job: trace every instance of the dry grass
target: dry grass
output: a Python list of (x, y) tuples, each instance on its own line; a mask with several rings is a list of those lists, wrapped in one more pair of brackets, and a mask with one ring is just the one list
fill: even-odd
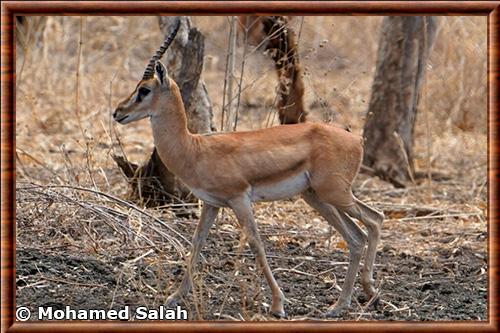
[[(123, 149), (131, 161), (145, 161), (153, 147), (148, 121), (142, 121), (126, 127), (117, 127), (110, 117), (114, 106), (134, 88), (147, 61), (161, 38), (155, 17), (49, 17), (42, 42), (17, 63), (19, 81), (16, 96), (17, 193), (18, 249), (36, 249), (50, 253), (75, 253), (116, 264), (118, 282), (107, 306), (112, 307), (130, 285), (140, 294), (145, 305), (160, 305), (178, 279), (177, 275), (189, 248), (189, 240), (196, 221), (177, 220), (167, 209), (143, 209), (125, 201), (127, 186), (109, 154)], [(400, 191), (377, 179), (361, 176), (357, 181), (357, 195), (385, 211), (388, 218), (383, 232), (383, 244), (398, 254), (404, 253), (423, 258), (432, 257), (436, 247), (469, 248), (480, 254), (486, 251), (485, 239), (475, 237), (486, 232), (487, 151), (486, 64), (486, 17), (444, 17), (429, 64), (423, 94), (429, 117), (428, 129), (423, 120), (417, 119), (415, 154), (417, 169), (426, 170), (428, 157), (425, 143), (432, 142), (431, 167), (449, 174), (453, 178), (446, 182), (416, 184)], [(355, 133), (361, 133), (375, 65), (380, 17), (306, 17), (293, 19), (291, 24), (300, 34), (300, 53), (306, 84), (306, 103), (314, 121), (333, 121), (351, 125)], [(197, 275), (193, 312), (197, 318), (245, 319), (250, 320), (269, 319), (260, 311), (268, 306), (261, 290), (263, 283), (254, 271), (252, 259), (239, 239), (239, 232), (230, 212), (225, 212), (211, 236), (215, 241), (209, 248), (216, 252), (204, 252), (206, 263), (201, 274)], [(305, 250), (314, 242), (312, 257), (319, 259), (335, 250), (346, 251), (337, 235), (331, 235), (327, 225), (299, 199), (276, 203), (257, 204), (255, 213), (271, 253), (282, 257), (292, 243)], [(238, 129), (251, 129), (269, 125), (269, 119), (277, 120), (274, 109), (276, 78), (271, 60), (250, 47), (243, 80), (242, 106)], [(196, 17), (192, 20), (206, 36), (206, 63), (203, 75), (214, 107), (216, 125), (220, 125), (225, 59), (230, 21), (224, 17), (210, 18)], [(308, 308), (299, 318), (319, 315), (327, 305), (310, 298), (308, 307), (290, 295), (289, 306)], [(411, 300), (406, 304), (384, 304), (386, 311), (410, 313), (405, 318), (413, 318)], [(338, 290), (335, 273), (309, 272)], [(279, 279), (289, 269), (306, 273), (300, 266), (273, 264)], [(362, 305), (358, 305), (350, 319), (370, 319)], [(222, 300), (215, 308), (204, 306), (208, 297)], [(138, 272), (150, 272), (153, 277), (143, 280)], [(240, 48), (236, 65), (237, 78), (242, 53)], [(453, 239), (446, 243), (439, 241), (448, 233)], [(227, 267), (224, 274), (210, 267)]]

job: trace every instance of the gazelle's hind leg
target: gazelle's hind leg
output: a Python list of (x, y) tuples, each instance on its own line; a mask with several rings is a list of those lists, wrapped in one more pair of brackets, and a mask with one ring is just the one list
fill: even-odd
[(340, 214), (336, 208), (319, 200), (315, 193), (311, 190), (304, 192), (303, 197), (306, 202), (323, 216), (331, 226), (332, 226), (339, 232), (346, 242), (349, 249), (349, 264), (342, 290), (337, 302), (331, 307), (326, 314), (327, 318), (337, 316), (350, 305), (354, 285), (365, 243), (366, 237), (365, 233), (357, 226), (355, 222), (351, 220), (344, 214)]
[(368, 243), (364, 266), (361, 277), (361, 281), (364, 291), (370, 298), (376, 295), (377, 292), (374, 285), (373, 273), (373, 269), (376, 256), (377, 248), (380, 238), (381, 227), (384, 219), (384, 214), (368, 206), (364, 203), (353, 196), (354, 203), (347, 207), (342, 207), (342, 210), (349, 214), (351, 216), (357, 219), (367, 227), (368, 231)]

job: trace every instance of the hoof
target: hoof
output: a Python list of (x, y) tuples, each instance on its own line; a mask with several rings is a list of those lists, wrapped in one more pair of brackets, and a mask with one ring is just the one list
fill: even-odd
[(344, 315), (346, 311), (347, 307), (343, 306), (337, 306), (328, 310), (325, 314), (325, 318), (338, 318)]
[(369, 306), (375, 306), (375, 307), (379, 304), (380, 300), (380, 296), (378, 293), (370, 296), (365, 294), (360, 294), (357, 298), (358, 302), (361, 304), (369, 304)]
[(380, 292), (374, 286), (375, 281), (372, 279), (363, 284), (363, 290), (367, 298), (369, 299), (374, 298), (372, 297), (376, 295)]
[(378, 309), (381, 303), (380, 302), (380, 294), (376, 294), (376, 295), (372, 297), (373, 298), (369, 301), (370, 303), (370, 307), (372, 307), (376, 309)]
[(274, 317), (278, 319), (286, 319), (287, 316), (286, 315), (285, 311), (281, 310), (282, 311), (273, 311), (272, 310), (271, 315)]
[(382, 308), (382, 304), (380, 300), (380, 296), (378, 295), (377, 295), (371, 300), (367, 304), (366, 308), (373, 311), (380, 311)]
[(174, 295), (172, 295), (168, 297), (166, 302), (165, 303), (165, 307), (170, 308), (176, 307), (178, 305), (179, 301), (178, 297)]

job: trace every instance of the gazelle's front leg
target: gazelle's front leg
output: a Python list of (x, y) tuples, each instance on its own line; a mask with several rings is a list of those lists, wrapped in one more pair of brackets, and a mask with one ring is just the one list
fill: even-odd
[(190, 257), (188, 261), (187, 269), (182, 280), (181, 284), (175, 292), (167, 298), (166, 305), (168, 307), (172, 307), (183, 297), (188, 293), (191, 287), (192, 279), (192, 272), (193, 272), (201, 250), (207, 238), (210, 229), (218, 213), (219, 209), (204, 202), (199, 223), (195, 231), (192, 242), (192, 247)]
[(256, 258), (258, 265), (262, 269), (266, 279), (272, 291), (272, 300), (271, 313), (278, 317), (285, 317), (284, 304), (283, 306), (284, 296), (276, 281), (268, 264), (263, 244), (260, 238), (256, 224), (253, 217), (250, 199), (246, 195), (232, 200), (228, 203), (233, 210), (247, 238), (247, 241)]

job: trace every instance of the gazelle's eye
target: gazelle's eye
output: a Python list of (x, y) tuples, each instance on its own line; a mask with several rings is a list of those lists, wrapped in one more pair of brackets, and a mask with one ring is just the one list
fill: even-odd
[(142, 98), (143, 97), (147, 96), (150, 92), (151, 90), (145, 87), (141, 87), (139, 90), (139, 94)]

